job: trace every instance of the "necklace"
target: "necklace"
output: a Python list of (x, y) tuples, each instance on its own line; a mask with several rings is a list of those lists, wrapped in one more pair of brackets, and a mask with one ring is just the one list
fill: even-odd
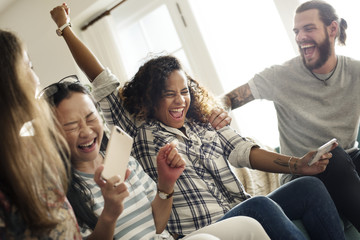
[(338, 61), (337, 59), (335, 67), (332, 72), (326, 79), (322, 79), (317, 76), (316, 74), (311, 71), (310, 71), (313, 76), (318, 80), (323, 82), (325, 86), (327, 86), (327, 82), (326, 81), (330, 79), (333, 75), (336, 70), (338, 62)]

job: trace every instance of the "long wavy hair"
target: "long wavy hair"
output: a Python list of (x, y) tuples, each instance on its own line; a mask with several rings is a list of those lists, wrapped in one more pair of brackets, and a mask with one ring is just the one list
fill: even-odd
[[(15, 34), (8, 31), (0, 30), (0, 110), (1, 114), (0, 121), (0, 134), (2, 138), (2, 143), (0, 147), (0, 191), (4, 193), (9, 200), (10, 204), (16, 206), (28, 228), (33, 232), (44, 233), (56, 226), (59, 222), (54, 210), (54, 206), (49, 207), (49, 198), (55, 196), (48, 191), (54, 191), (59, 204), (55, 206), (59, 208), (62, 206), (68, 186), (68, 174), (62, 160), (69, 158), (69, 154), (66, 141), (58, 131), (54, 120), (54, 116), (46, 103), (35, 98), (34, 83), (29, 79), (20, 74), (23, 57), (23, 46)], [(21, 135), (21, 130), (28, 126), (27, 136)], [(5, 224), (11, 226), (9, 219), (5, 216)]]
[(325, 26), (329, 26), (333, 21), (335, 21), (339, 23), (339, 32), (337, 33), (337, 37), (339, 37), (338, 41), (339, 45), (345, 45), (346, 40), (347, 36), (346, 34), (347, 24), (346, 20), (342, 18), (339, 19), (338, 15), (337, 15), (335, 10), (331, 5), (324, 1), (318, 0), (311, 0), (313, 1), (309, 1), (302, 4), (296, 9), (296, 13), (301, 13), (308, 10), (313, 9), (317, 9), (319, 12), (320, 18), (324, 24)]
[[(119, 91), (119, 94), (124, 103), (124, 106), (129, 113), (133, 115), (138, 119), (145, 120), (155, 119), (155, 111), (162, 97), (162, 92), (165, 90), (166, 82), (172, 72), (177, 70), (184, 71), (180, 63), (175, 57), (167, 55), (154, 58), (148, 61), (142, 66), (139, 69), (131, 81), (127, 82)], [(203, 123), (206, 123), (212, 109), (220, 105), (210, 93), (195, 80), (185, 73), (189, 90), (191, 101), (186, 117)]]

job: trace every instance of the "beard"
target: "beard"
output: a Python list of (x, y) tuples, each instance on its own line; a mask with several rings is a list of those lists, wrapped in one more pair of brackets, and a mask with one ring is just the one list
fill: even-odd
[(329, 36), (326, 31), (325, 33), (325, 37), (326, 36), (323, 42), (319, 43), (319, 44), (315, 42), (310, 42), (315, 44), (319, 51), (319, 58), (315, 63), (311, 64), (306, 62), (306, 59), (305, 59), (303, 50), (299, 47), (299, 50), (301, 54), (304, 65), (311, 71), (315, 69), (317, 69), (323, 66), (329, 58), (332, 52), (331, 53), (331, 48), (330, 43)]

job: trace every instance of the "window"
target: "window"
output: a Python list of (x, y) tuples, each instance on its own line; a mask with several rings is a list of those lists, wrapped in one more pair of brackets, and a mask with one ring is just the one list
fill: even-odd
[(158, 53), (172, 54), (179, 58), (186, 71), (193, 77), (198, 80), (206, 87), (216, 94), (224, 93), (221, 85), (205, 44), (195, 21), (188, 1), (164, 0), (131, 0), (123, 3), (119, 8), (115, 9), (112, 13), (116, 27), (115, 28), (119, 38), (118, 41), (122, 55), (123, 64), (126, 65), (128, 79), (130, 79), (142, 63), (150, 58), (152, 54), (160, 54)]
[(116, 29), (119, 39), (120, 47), (123, 59), (125, 59), (124, 64), (129, 79), (136, 73), (140, 66), (150, 58), (155, 55), (171, 54), (177, 57), (188, 71), (191, 72), (191, 68), (181, 42), (177, 33), (166, 5), (158, 1), (160, 3), (155, 8), (151, 8), (139, 17), (131, 20), (126, 19), (126, 23), (122, 25), (123, 19), (119, 19), (120, 13), (116, 10), (114, 11), (114, 15), (118, 24)]
[[(229, 91), (247, 82), (258, 72), (274, 64), (280, 64), (298, 54), (292, 30), (294, 12), (299, 3), (305, 1), (291, 0), (286, 1), (278, 0), (256, 0), (252, 1), (224, 0), (132, 0), (126, 2), (112, 13), (117, 24), (116, 28), (119, 38), (119, 43), (129, 80), (142, 63), (148, 59), (149, 53), (159, 53), (163, 52), (177, 56), (191, 75), (216, 95)], [(279, 146), (279, 142), (276, 113), (272, 102), (263, 100), (252, 102), (232, 112), (234, 120), (232, 125), (241, 135), (253, 138), (262, 144), (274, 148)], [(360, 52), (359, 48), (360, 34), (356, 31), (360, 16), (356, 11), (356, 0), (344, 0), (349, 3), (345, 5), (343, 0), (328, 0), (335, 8), (340, 16), (347, 20), (349, 25), (347, 47), (338, 47), (337, 53), (360, 59)]]
[[(261, 0), (243, 2), (230, 0), (198, 0), (194, 1), (190, 1), (195, 16), (212, 58), (225, 92), (231, 91), (232, 89), (245, 83), (252, 78), (254, 74), (274, 64), (279, 63), (279, 64), (296, 55), (287, 35), (285, 27), (282, 23), (276, 7), (273, 1)], [(232, 115), (237, 121), (239, 131), (242, 135), (256, 139), (261, 143), (274, 148), (279, 145), (276, 114), (272, 102), (263, 100), (259, 101), (254, 101), (240, 108), (233, 111)]]

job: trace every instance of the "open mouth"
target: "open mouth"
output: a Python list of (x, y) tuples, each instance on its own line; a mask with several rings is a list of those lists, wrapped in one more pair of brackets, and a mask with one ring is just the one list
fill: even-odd
[(303, 52), (305, 57), (309, 58), (310, 57), (314, 54), (316, 48), (315, 44), (306, 43), (308, 44), (304, 44), (300, 45), (300, 49), (301, 48)]
[(169, 110), (170, 115), (175, 119), (178, 120), (178, 119), (182, 119), (184, 112), (184, 108), (179, 108), (175, 109)]
[(93, 149), (96, 143), (96, 139), (95, 137), (92, 141), (84, 144), (78, 145), (78, 148), (82, 150), (88, 151)]

